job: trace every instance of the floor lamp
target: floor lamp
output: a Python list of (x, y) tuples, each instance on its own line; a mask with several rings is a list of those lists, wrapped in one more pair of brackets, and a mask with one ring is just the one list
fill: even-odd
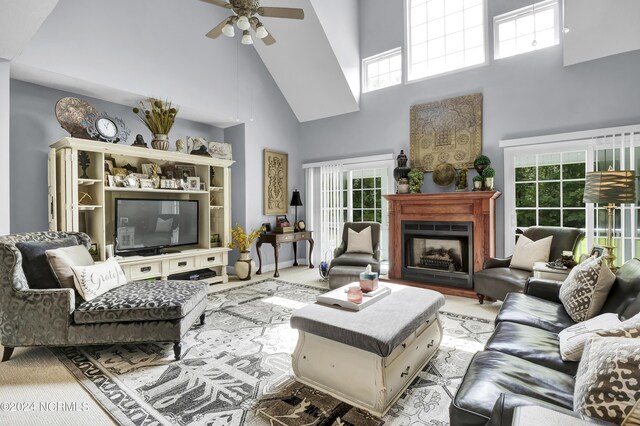
[(608, 223), (606, 248), (607, 252), (605, 258), (610, 269), (615, 272), (617, 269), (615, 265), (615, 247), (613, 241), (613, 216), (616, 204), (632, 204), (636, 202), (636, 191), (635, 187), (636, 179), (634, 171), (615, 171), (611, 168), (605, 172), (591, 172), (586, 174), (585, 188), (583, 202), (590, 203), (606, 204), (606, 208), (608, 212)]

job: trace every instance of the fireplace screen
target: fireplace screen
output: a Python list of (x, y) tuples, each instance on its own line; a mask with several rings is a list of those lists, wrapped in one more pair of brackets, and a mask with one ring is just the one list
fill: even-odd
[(410, 267), (418, 267), (453, 272), (460, 272), (464, 270), (463, 254), (463, 248), (464, 242), (458, 239), (453, 240), (443, 239), (411, 238), (413, 256), (408, 261)]

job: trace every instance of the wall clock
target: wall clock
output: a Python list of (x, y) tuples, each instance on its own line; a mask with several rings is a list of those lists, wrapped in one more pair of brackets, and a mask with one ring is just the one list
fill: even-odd
[(104, 112), (100, 113), (88, 113), (85, 117), (81, 124), (86, 130), (90, 137), (94, 139), (112, 143), (125, 142), (130, 134), (130, 131), (122, 120), (118, 118), (110, 116)]

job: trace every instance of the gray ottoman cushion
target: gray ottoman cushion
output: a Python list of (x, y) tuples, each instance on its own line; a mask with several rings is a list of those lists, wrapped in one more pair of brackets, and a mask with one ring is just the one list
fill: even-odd
[(344, 286), (353, 282), (359, 282), (360, 273), (364, 272), (366, 268), (366, 265), (362, 267), (356, 266), (334, 266), (329, 272), (329, 285), (330, 289), (335, 289)]
[(360, 311), (351, 311), (340, 308), (315, 303), (300, 309), (293, 314), (290, 321), (291, 327), (376, 354), (382, 357), (386, 357), (401, 343), (423, 323), (438, 312), (445, 302), (444, 295), (434, 291), (385, 283), (384, 286), (392, 287), (392, 293), (374, 304)]
[(74, 321), (78, 324), (104, 323), (137, 321), (170, 320), (183, 318), (207, 297), (208, 284), (204, 282), (178, 281), (158, 281), (154, 282), (142, 281), (132, 282), (112, 290), (94, 299), (81, 303), (74, 312)]

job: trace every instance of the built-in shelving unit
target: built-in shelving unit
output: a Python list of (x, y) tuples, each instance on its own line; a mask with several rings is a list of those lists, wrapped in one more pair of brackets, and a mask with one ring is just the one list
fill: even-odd
[[(233, 161), (201, 156), (72, 138), (65, 138), (51, 145), (49, 159), (49, 229), (54, 230), (86, 232), (97, 246), (101, 259), (105, 261), (105, 246), (114, 244), (115, 226), (115, 200), (123, 198), (180, 200), (198, 200), (200, 208), (199, 221), (199, 244), (180, 249), (180, 252), (146, 257), (136, 256), (119, 259), (125, 273), (130, 280), (159, 278), (164, 279), (173, 274), (207, 268), (215, 270), (217, 276), (209, 282), (226, 282), (231, 222), (230, 169)], [(114, 187), (108, 186), (104, 160), (109, 160), (117, 167), (132, 166), (142, 171), (142, 164), (156, 163), (163, 169), (168, 166), (191, 166), (204, 184), (204, 190), (188, 191), (184, 190)], [(90, 164), (86, 171), (88, 178), (79, 178), (83, 171), (79, 169), (78, 154), (83, 151), (88, 153)]]

